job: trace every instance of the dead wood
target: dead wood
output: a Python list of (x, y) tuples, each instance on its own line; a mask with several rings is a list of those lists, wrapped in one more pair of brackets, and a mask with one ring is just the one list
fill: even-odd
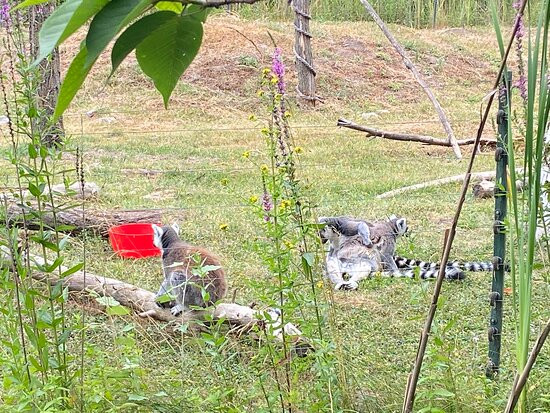
[[(450, 147), (451, 143), (447, 140), (424, 135), (409, 134), (385, 131), (357, 124), (349, 120), (343, 118), (339, 118), (337, 124), (337, 126), (343, 127), (363, 132), (365, 132), (367, 137), (378, 137), (393, 140), (415, 142), (424, 143), (422, 144)], [(466, 139), (456, 140), (457, 145), (463, 146), (464, 145), (471, 145), (475, 143), (475, 138), (468, 138)], [(492, 139), (481, 139), (480, 142), (482, 146), (496, 146), (496, 140)]]
[(26, 213), (27, 225), (28, 229), (40, 229), (40, 217), (44, 225), (52, 228), (62, 226), (66, 226), (62, 232), (78, 233), (84, 230), (89, 230), (98, 235), (104, 237), (108, 237), (108, 231), (110, 227), (126, 223), (162, 223), (163, 214), (168, 211), (160, 209), (138, 210), (110, 210), (86, 209), (83, 213), (82, 209), (77, 207), (65, 208), (56, 211), (55, 218), (51, 206), (45, 206), (45, 210), (41, 214), (38, 212), (36, 204), (28, 205), (23, 205), (19, 203), (11, 203), (8, 205), (7, 216), (8, 224), (14, 226), (23, 226), (23, 213)]
[(462, 159), (462, 155), (450, 124), (442, 108), (437, 99), (422, 77), (420, 73), (407, 55), (404, 49), (396, 39), (368, 1), (366, 0), (360, 0), (366, 10), (382, 31), (397, 52), (401, 57), (406, 68), (412, 72), (413, 76), (417, 82), (422, 88), (428, 97), (435, 109), (446, 133), (448, 146), (451, 146), (455, 155), (458, 159)]
[[(472, 186), (472, 191), (475, 198), (481, 199), (494, 198), (495, 183), (494, 181), (486, 180), (482, 180)], [(516, 184), (516, 188), (518, 192), (523, 191), (523, 181), (517, 179)]]
[[(79, 270), (64, 278), (60, 278), (57, 274), (47, 274), (37, 271), (33, 268), (31, 272), (32, 278), (51, 285), (55, 285), (60, 282), (71, 292), (93, 292), (98, 295), (111, 297), (143, 318), (149, 318), (163, 322), (171, 322), (188, 323), (194, 320), (221, 320), (233, 326), (239, 327), (239, 331), (246, 331), (256, 325), (264, 328), (267, 324), (267, 314), (271, 324), (273, 336), (279, 340), (283, 340), (283, 329), (285, 337), (294, 344), (294, 349), (298, 355), (303, 356), (312, 349), (311, 345), (303, 338), (300, 330), (291, 323), (287, 323), (281, 329), (280, 315), (278, 311), (270, 309), (264, 311), (233, 303), (221, 303), (214, 307), (199, 311), (185, 311), (179, 316), (173, 316), (168, 309), (161, 308), (156, 304), (154, 293), (134, 285), (115, 279), (85, 271)], [(0, 266), (11, 261), (11, 255), (8, 247), (0, 247)], [(30, 259), (34, 266), (44, 266), (44, 258), (31, 254)], [(69, 269), (61, 265), (58, 270), (60, 274)]]
[[(400, 194), (407, 192), (413, 191), (430, 187), (442, 185), (455, 182), (459, 182), (464, 180), (466, 175), (462, 174), (463, 175), (458, 175), (434, 180), (405, 187), (400, 188), (389, 191), (376, 196), (376, 199), (382, 199), (391, 197)], [(487, 171), (485, 172), (471, 173), (471, 179), (478, 180), (483, 180), (494, 179), (496, 172), (494, 171)]]

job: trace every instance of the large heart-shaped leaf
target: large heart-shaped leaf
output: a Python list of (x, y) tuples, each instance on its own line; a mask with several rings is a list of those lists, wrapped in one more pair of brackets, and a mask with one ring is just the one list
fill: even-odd
[(39, 33), (39, 54), (32, 66), (36, 65), (53, 51), (53, 49), (66, 39), (93, 16), (99, 12), (110, 0), (67, 0), (54, 10), (54, 11), (45, 21)]
[(137, 17), (151, 4), (151, 0), (112, 0), (95, 16), (90, 25), (86, 39), (86, 46), (88, 50), (86, 65), (91, 65), (119, 31)]
[(111, 76), (130, 52), (131, 52), (153, 31), (170, 20), (177, 18), (177, 15), (170, 11), (161, 11), (146, 16), (137, 21), (125, 30), (118, 38), (113, 47), (111, 55), (112, 67)]
[(91, 66), (86, 66), (87, 48), (83, 43), (79, 52), (74, 58), (71, 63), (61, 86), (57, 102), (54, 113), (54, 120), (57, 120), (61, 116), (76, 94), (89, 72)]
[(188, 15), (182, 15), (169, 20), (153, 32), (136, 47), (136, 56), (139, 64), (144, 73), (152, 79), (157, 89), (163, 96), (165, 106), (166, 106), (173, 90), (179, 79), (196, 55), (200, 47), (202, 40), (203, 29), (200, 21)]

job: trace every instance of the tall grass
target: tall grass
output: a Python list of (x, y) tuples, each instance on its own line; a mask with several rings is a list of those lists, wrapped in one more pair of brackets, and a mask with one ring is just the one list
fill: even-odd
[[(545, 144), (544, 138), (548, 124), (550, 105), (548, 62), (548, 34), (550, 14), (550, 1), (546, 0), (537, 7), (529, 3), (529, 11), (538, 20), (535, 30), (521, 30), (516, 36), (518, 55), (521, 59), (521, 54), (523, 35), (527, 35), (527, 73), (517, 73), (518, 80), (517, 85), (523, 100), (524, 119), (523, 156), (514, 147), (511, 128), (508, 132), (509, 162), (511, 183), (516, 181), (516, 166), (522, 161), (525, 169), (523, 179), (525, 190), (522, 194), (517, 192), (515, 186), (511, 184), (510, 201), (511, 219), (510, 244), (512, 268), (513, 292), (518, 304), (516, 353), (517, 368), (520, 373), (527, 363), (531, 326), (532, 282), (536, 241), (536, 234), (539, 216), (539, 205), (541, 194), (541, 176)], [(519, 412), (527, 411), (526, 396), (525, 390), (520, 399)], [(496, 33), (502, 50), (502, 39), (498, 19), (494, 18)]]
[[(391, 0), (387, 1), (379, 0), (372, 0), (371, 3), (385, 22), (405, 25), (413, 27), (432, 27), (435, 19), (436, 26), (444, 27), (448, 26), (455, 27), (490, 24), (489, 2), (485, 0)], [(311, 0), (311, 7), (313, 19), (321, 21), (363, 21), (369, 19), (363, 7), (358, 0)], [(292, 17), (292, 8), (288, 6), (288, 0), (268, 0), (251, 6), (245, 5), (232, 6), (232, 10), (246, 18), (288, 19)], [(504, 0), (499, 2), (499, 14), (504, 23), (511, 23), (514, 16), (512, 9), (513, 0)], [(532, 4), (540, 4), (541, 0), (537, 0)]]

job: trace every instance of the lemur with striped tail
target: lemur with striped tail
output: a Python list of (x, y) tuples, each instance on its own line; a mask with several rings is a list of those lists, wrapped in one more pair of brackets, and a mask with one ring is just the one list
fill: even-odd
[[(493, 262), (467, 262), (453, 261), (447, 263), (446, 268), (455, 269), (470, 272), (492, 272), (494, 268)], [(419, 268), (422, 270), (432, 270), (439, 271), (440, 263), (436, 262), (428, 262), (420, 260), (407, 258), (399, 256), (395, 256), (394, 259), (398, 268), (403, 269)], [(505, 263), (505, 270), (509, 272), (509, 266)]]
[(160, 307), (169, 306), (173, 315), (177, 315), (193, 306), (200, 307), (206, 307), (215, 303), (224, 297), (227, 291), (227, 285), (224, 271), (221, 267), (219, 260), (210, 252), (203, 248), (190, 245), (180, 240), (178, 234), (179, 228), (176, 224), (162, 226), (152, 225), (154, 233), (154, 245), (161, 250), (164, 279), (157, 294), (157, 300), (162, 296), (173, 296), (175, 300), (164, 303), (159, 303)]
[[(319, 233), (323, 242), (330, 241), (330, 247), (326, 259), (326, 276), (333, 282), (336, 290), (352, 290), (357, 289), (359, 280), (371, 276), (375, 272), (381, 272), (383, 276), (415, 278), (417, 274), (421, 279), (436, 278), (438, 269), (408, 268), (404, 270), (400, 270), (394, 257), (397, 238), (407, 232), (408, 227), (405, 219), (393, 216), (384, 222), (372, 222), (345, 217), (323, 217), (318, 220), (325, 225)], [(458, 269), (449, 267), (445, 273), (446, 279), (464, 279), (464, 273)], [(345, 274), (349, 277), (347, 281), (343, 278)], [(370, 237), (370, 242), (364, 240)]]

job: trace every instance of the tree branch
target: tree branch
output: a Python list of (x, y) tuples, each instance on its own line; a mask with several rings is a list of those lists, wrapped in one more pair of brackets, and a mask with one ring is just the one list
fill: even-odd
[(452, 147), (456, 157), (459, 159), (463, 158), (461, 152), (449, 122), (442, 108), (437, 99), (407, 55), (403, 47), (400, 45), (371, 5), (367, 0), (360, 0), (368, 13), (374, 20), (397, 52), (401, 57), (406, 68), (412, 72), (413, 76), (417, 82), (422, 88), (432, 103), (439, 117), (448, 138), (447, 140), (448, 146)]
[(253, 4), (262, 0), (181, 0), (175, 1), (183, 4), (193, 4), (205, 7), (218, 7), (226, 5), (235, 4)]
[[(367, 133), (367, 137), (378, 137), (392, 140), (405, 141), (419, 142), (424, 144), (450, 147), (453, 145), (447, 140), (441, 139), (430, 136), (400, 133), (384, 131), (374, 128), (357, 124), (343, 118), (339, 118), (337, 124), (337, 126), (343, 127)], [(468, 139), (456, 140), (454, 141), (459, 145), (470, 145), (475, 143), (475, 138), (466, 138)], [(481, 139), (480, 142), (485, 145), (496, 145), (496, 140), (490, 139)]]

